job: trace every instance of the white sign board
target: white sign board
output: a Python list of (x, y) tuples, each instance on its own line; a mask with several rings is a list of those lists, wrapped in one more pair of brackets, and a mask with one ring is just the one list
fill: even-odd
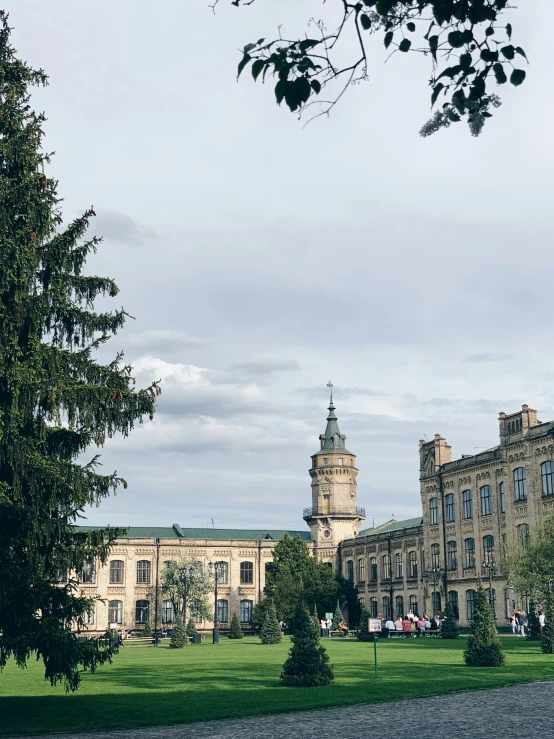
[(382, 620), (380, 619), (374, 619), (370, 618), (369, 620), (368, 618), (368, 630), (370, 633), (381, 632), (382, 630)]
[(109, 628), (113, 630), (116, 630), (117, 628), (117, 623), (110, 623)]

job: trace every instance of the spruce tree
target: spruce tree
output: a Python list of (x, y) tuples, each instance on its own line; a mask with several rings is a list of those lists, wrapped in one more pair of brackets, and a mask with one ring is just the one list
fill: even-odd
[(329, 657), (324, 647), (320, 645), (319, 635), (313, 624), (307, 609), (300, 605), (295, 619), (298, 625), (295, 633), (292, 637), (292, 646), (289, 652), (289, 656), (284, 664), (280, 678), (284, 685), (294, 687), (313, 687), (331, 684), (334, 679), (333, 666), (329, 664)]
[(119, 291), (113, 279), (84, 275), (86, 258), (99, 244), (97, 237), (83, 240), (94, 211), (90, 209), (63, 229), (56, 181), (45, 172), (51, 158), (42, 148), (44, 117), (30, 108), (30, 87), (47, 85), (47, 76), (18, 59), (11, 43), (7, 14), (0, 12), (0, 636), (0, 670), (12, 656), (21, 668), (32, 654), (44, 662), (46, 679), (53, 684), (63, 680), (68, 691), (78, 689), (81, 669), (90, 670), (111, 659), (117, 648), (102, 649), (98, 640), (78, 640), (75, 630), (86, 630), (86, 615), (95, 601), (81, 595), (77, 578), (86, 566), (106, 562), (112, 542), (124, 532), (119, 529), (76, 529), (74, 524), (86, 506), (95, 506), (126, 482), (115, 473), (101, 474), (97, 455), (84, 464), (81, 457), (91, 445), (100, 445), (119, 432), (127, 436), (137, 421), (153, 414), (158, 385), (136, 392), (130, 367), (125, 366), (119, 353), (109, 365), (96, 362), (93, 353), (124, 325), (125, 310), (97, 313), (93, 301), (100, 295), (116, 296)]
[(370, 613), (364, 605), (361, 610), (359, 625), (358, 624), (357, 641), (373, 641), (373, 633), (369, 632), (369, 626), (368, 622), (370, 617)]
[(170, 648), (183, 648), (187, 643), (187, 636), (186, 629), (182, 622), (182, 620), (178, 617), (173, 627), (170, 642)]
[(471, 627), (471, 632), (468, 638), (467, 646), (464, 652), (464, 660), (468, 666), (483, 667), (492, 667), (504, 665), (504, 656), (488, 598), (480, 582), (475, 597), (474, 612)]
[(228, 638), (231, 639), (240, 639), (244, 638), (244, 633), (241, 626), (240, 622), (236, 613), (234, 613), (232, 618), (229, 631)]
[(153, 634), (152, 629), (150, 622), (151, 621), (147, 621), (144, 626), (143, 630), (142, 631), (142, 636), (146, 638), (148, 637), (152, 637)]
[(541, 630), (535, 603), (532, 600), (529, 605), (529, 609), (527, 629), (526, 638), (531, 641), (540, 641), (541, 637)]
[(554, 650), (554, 596), (550, 593), (547, 598), (544, 612), (545, 616), (545, 623), (542, 630), (541, 639), (541, 651), (546, 654), (552, 654)]
[(441, 621), (440, 628), (440, 637), (444, 639), (451, 639), (458, 638), (459, 634), (459, 629), (458, 622), (455, 616), (453, 607), (450, 602), (447, 602), (444, 613), (444, 620)]
[(338, 599), (337, 601), (336, 608), (333, 617), (332, 621), (332, 625), (331, 629), (336, 631), (338, 628), (338, 624), (343, 620), (343, 616), (340, 607)]
[(279, 624), (273, 603), (271, 602), (267, 612), (265, 621), (260, 633), (260, 639), (263, 644), (276, 644), (280, 642), (282, 638), (281, 630)]
[(186, 628), (186, 635), (190, 637), (197, 633), (197, 629), (195, 624), (191, 617), (189, 619)]

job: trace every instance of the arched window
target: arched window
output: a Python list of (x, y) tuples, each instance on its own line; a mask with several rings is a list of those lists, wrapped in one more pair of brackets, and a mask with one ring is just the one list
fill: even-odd
[(398, 617), (403, 618), (404, 612), (404, 605), (403, 596), (399, 595), (397, 595), (395, 601), (395, 617), (398, 618)]
[(150, 605), (148, 600), (137, 600), (135, 610), (135, 622), (138, 624), (145, 624), (149, 621), (149, 617)]
[(441, 605), (441, 595), (439, 591), (432, 592), (432, 600), (433, 616), (442, 611)]
[(466, 611), (468, 620), (473, 620), (475, 597), (475, 592), (472, 588), (466, 591)]
[(481, 510), (481, 514), (484, 516), (491, 515), (492, 511), (492, 494), (490, 485), (485, 485), (480, 488)]
[(517, 526), (517, 535), (518, 545), (521, 547), (526, 547), (528, 543), (529, 539), (529, 528), (528, 524), (524, 523)]
[(417, 596), (415, 595), (410, 595), (409, 600), (410, 605), (410, 609), (414, 615), (418, 615), (419, 611), (418, 607)]
[(215, 563), (215, 570), (218, 574), (218, 583), (223, 584), (228, 584), (228, 563), (224, 561), (219, 561)]
[(549, 460), (541, 464), (541, 471), (542, 493), (543, 496), (554, 495), (554, 462)]
[(360, 558), (357, 563), (358, 577), (358, 582), (365, 582), (365, 558)]
[(375, 597), (371, 597), (369, 605), (370, 605), (370, 617), (375, 618), (377, 617), (378, 613), (378, 607), (377, 600)]
[(373, 557), (371, 558), (370, 559), (370, 580), (375, 582), (378, 578), (377, 557)]
[(494, 538), (492, 535), (488, 535), (483, 538), (483, 549), (485, 561), (490, 562), (494, 557)]
[(446, 522), (455, 522), (455, 503), (454, 494), (447, 494), (445, 498), (446, 516)]
[(475, 540), (472, 538), (467, 538), (464, 542), (464, 546), (465, 562), (464, 564), (465, 568), (472, 569), (475, 567)]
[(409, 576), (412, 578), (417, 578), (418, 573), (417, 558), (417, 552), (412, 550), (409, 554)]
[(347, 568), (347, 578), (349, 582), (353, 583), (354, 581), (354, 564), (353, 560), (349, 560), (346, 562)]
[(121, 624), (123, 620), (123, 602), (120, 600), (113, 600), (108, 602), (108, 624), (114, 623)]
[(248, 561), (240, 562), (240, 584), (253, 584), (253, 563)]
[(162, 601), (162, 623), (166, 624), (175, 622), (175, 611), (174, 606), (172, 601), (168, 599)]
[(391, 560), (391, 556), (387, 554), (382, 557), (383, 573), (383, 579), (389, 579), (392, 577)]
[(390, 601), (390, 597), (388, 596), (384, 596), (382, 600), (383, 606), (383, 615), (385, 620), (386, 620), (390, 619), (392, 615), (391, 612)]
[(463, 519), (471, 519), (473, 516), (472, 491), (468, 489), (462, 492), (463, 510)]
[(253, 600), (240, 600), (240, 623), (250, 623), (251, 619), (253, 604)]
[(514, 501), (527, 500), (526, 475), (526, 470), (523, 466), (518, 468), (514, 469), (513, 473), (514, 489)]
[(431, 566), (434, 568), (438, 568), (440, 565), (440, 545), (437, 543), (431, 545)]
[(137, 584), (150, 584), (150, 575), (151, 565), (150, 561), (146, 560), (141, 560), (137, 562), (137, 578), (136, 580)]
[(217, 614), (219, 623), (229, 623), (228, 610), (228, 600), (224, 599), (218, 599), (217, 604)]
[(447, 568), (450, 570), (455, 570), (457, 567), (457, 545), (456, 541), (450, 541), (447, 545)]
[(96, 569), (94, 561), (90, 560), (90, 561), (85, 562), (81, 575), (81, 583), (86, 584), (96, 584)]
[(109, 584), (123, 584), (124, 562), (121, 560), (110, 560), (109, 579)]
[(454, 617), (459, 620), (458, 592), (456, 591), (449, 591), (448, 598), (450, 604), (452, 608)]
[(396, 553), (395, 557), (395, 561), (396, 577), (399, 578), (403, 577), (403, 557), (402, 553)]
[(430, 520), (430, 525), (434, 525), (438, 524), (438, 501), (436, 497), (432, 497), (429, 502)]

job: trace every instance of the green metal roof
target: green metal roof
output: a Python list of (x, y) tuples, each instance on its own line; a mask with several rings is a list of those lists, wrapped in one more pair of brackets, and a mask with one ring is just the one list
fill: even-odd
[[(138, 527), (132, 526), (128, 527), (122, 526), (117, 528), (127, 528), (126, 533), (120, 538), (127, 539), (147, 539), (151, 538), (176, 539), (180, 538), (179, 534), (171, 527)], [(76, 529), (86, 530), (90, 531), (102, 529), (108, 527), (100, 526), (75, 526)], [(109, 528), (115, 528), (113, 526)]]
[[(298, 536), (304, 541), (311, 541), (311, 533), (306, 531), (259, 529), (258, 530), (201, 528), (183, 528), (175, 524), (171, 527), (143, 527), (129, 526), (121, 539), (182, 539), (189, 540), (198, 539), (224, 541), (248, 541), (271, 540), (278, 541), (283, 538), (285, 533), (292, 537)], [(89, 531), (102, 529), (108, 527), (96, 526), (77, 526), (74, 528)]]
[(422, 517), (415, 518), (399, 521), (392, 520), (374, 528), (371, 528), (360, 531), (358, 536), (364, 536), (374, 534), (386, 533), (403, 529), (422, 525), (423, 520)]
[(330, 403), (328, 408), (329, 412), (325, 433), (319, 436), (321, 448), (314, 456), (335, 453), (352, 454), (345, 447), (346, 436), (340, 432), (337, 416), (335, 414), (335, 407), (333, 403), (333, 398), (331, 392)]

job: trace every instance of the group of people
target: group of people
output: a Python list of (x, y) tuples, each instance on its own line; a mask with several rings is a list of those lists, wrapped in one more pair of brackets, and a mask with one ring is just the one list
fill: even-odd
[[(510, 622), (513, 634), (517, 636), (526, 636), (526, 632), (528, 627), (528, 618), (525, 612), (521, 609), (512, 612), (510, 616)], [(539, 610), (537, 616), (540, 625), (541, 633), (546, 621), (544, 612)]]
[(425, 614), (423, 616), (419, 616), (410, 611), (406, 615), (397, 617), (394, 622), (391, 617), (386, 620), (384, 628), (382, 632), (383, 637), (389, 637), (391, 632), (402, 632), (406, 637), (410, 638), (416, 636), (424, 636), (426, 632), (437, 634), (440, 629), (440, 625), (442, 621), (441, 614), (438, 613), (430, 618)]

